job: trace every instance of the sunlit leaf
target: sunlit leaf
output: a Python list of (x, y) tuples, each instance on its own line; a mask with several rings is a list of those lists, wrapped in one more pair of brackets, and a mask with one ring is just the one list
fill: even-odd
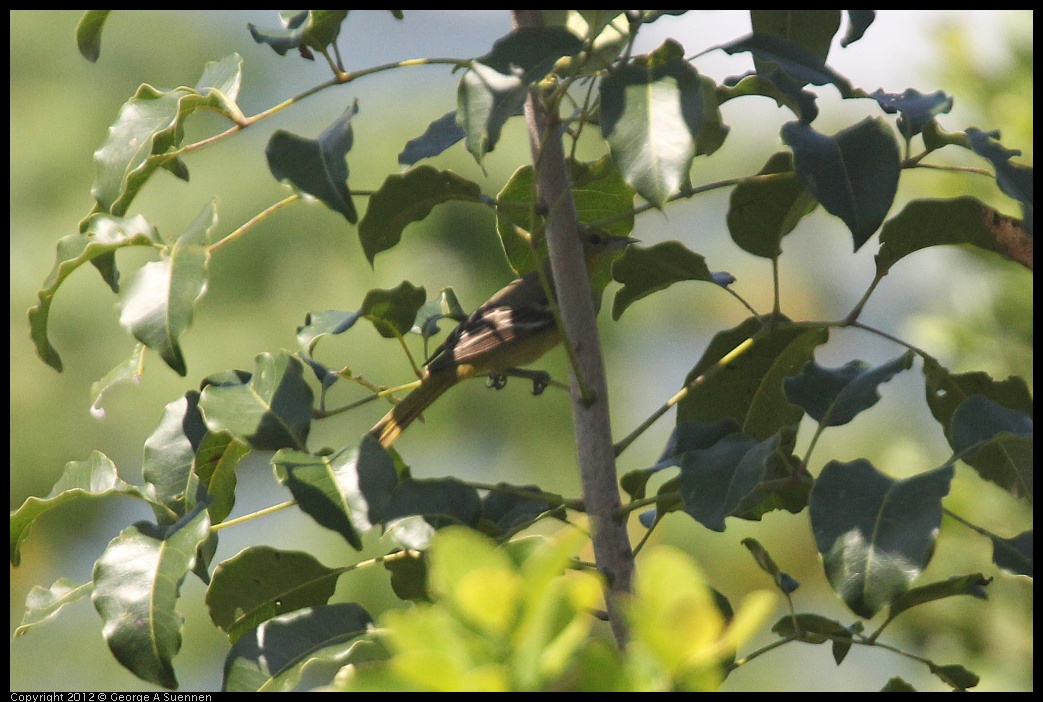
[(627, 183), (654, 206), (662, 207), (670, 196), (676, 193), (686, 179), (696, 152), (696, 142), (703, 127), (705, 113), (702, 85), (698, 73), (683, 59), (683, 47), (670, 40), (648, 56), (639, 57), (609, 74), (601, 83), (601, 132), (609, 144), (613, 158)]
[(86, 10), (77, 25), (76, 32), (77, 45), (82, 56), (89, 61), (96, 62), (100, 56), (102, 27), (111, 10)]
[(102, 633), (111, 651), (118, 661), (141, 679), (173, 690), (178, 686), (172, 663), (181, 646), (183, 618), (175, 609), (180, 593), (180, 586), (192, 565), (198, 547), (208, 535), (210, 526), (204, 506), (177, 523), (164, 528), (142, 521), (126, 529), (110, 543), (95, 564), (93, 602), (103, 621)]
[(12, 635), (16, 638), (22, 636), (31, 629), (56, 617), (62, 609), (69, 605), (74, 604), (91, 595), (93, 588), (93, 581), (79, 585), (66, 578), (60, 578), (49, 588), (34, 586), (26, 597), (26, 609), (21, 622)]
[(303, 368), (300, 361), (285, 353), (274, 355), (265, 353), (257, 356), (255, 371), (247, 382), (207, 385), (202, 391), (199, 404), (207, 426), (212, 431), (226, 431), (250, 445), (254, 450), (269, 451), (287, 447), (304, 448), (310, 428), (313, 394), (303, 377)]
[(99, 419), (104, 419), (105, 411), (100, 405), (104, 395), (118, 383), (128, 381), (139, 383), (144, 372), (144, 354), (146, 348), (144, 344), (138, 343), (128, 358), (116, 366), (104, 376), (91, 385), (90, 396), (92, 403), (90, 409), (91, 414)]

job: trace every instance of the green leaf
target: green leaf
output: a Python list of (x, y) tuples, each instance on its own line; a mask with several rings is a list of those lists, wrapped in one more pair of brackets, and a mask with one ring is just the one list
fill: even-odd
[[(496, 227), (509, 263), (519, 277), (535, 269), (542, 256), (544, 219), (537, 211), (533, 166), (523, 166), (515, 172), (497, 196), (497, 210)], [(593, 163), (569, 161), (570, 179), (579, 222), (586, 224), (607, 219), (612, 221), (601, 228), (612, 236), (623, 237), (631, 234), (634, 223), (634, 190), (626, 183), (612, 159), (606, 156)], [(535, 241), (541, 250), (536, 250)]]
[(95, 451), (88, 460), (67, 463), (61, 476), (48, 495), (44, 498), (30, 497), (15, 511), (10, 514), (10, 561), (13, 566), (20, 565), (20, 545), (27, 538), (36, 519), (55, 507), (80, 499), (104, 497), (116, 495), (133, 497), (150, 502), (145, 493), (139, 488), (120, 479), (112, 461), (102, 453)]
[(850, 422), (860, 413), (876, 404), (881, 399), (877, 387), (897, 374), (912, 367), (914, 354), (909, 351), (901, 356), (874, 368), (860, 360), (854, 360), (839, 368), (831, 369), (825, 368), (812, 361), (804, 367), (799, 375), (784, 379), (784, 386), (787, 399), (805, 410), (811, 417), (824, 426), (839, 426)]
[(236, 468), (241, 460), (250, 452), (250, 447), (227, 432), (216, 432), (208, 431), (199, 443), (194, 458), (193, 471), (210, 498), (208, 509), (212, 524), (219, 524), (227, 518), (235, 504)]
[(467, 149), (479, 163), (485, 154), (493, 151), (506, 120), (521, 111), (530, 86), (546, 77), (560, 57), (575, 55), (583, 48), (582, 41), (562, 27), (520, 27), (495, 42), (489, 53), (474, 60), (461, 79), (458, 90), (457, 124), (465, 131)]
[(277, 180), (287, 182), (299, 192), (317, 198), (333, 210), (343, 215), (350, 224), (358, 223), (358, 216), (347, 183), (349, 169), (345, 159), (353, 144), (353, 132), (350, 121), (358, 111), (358, 104), (356, 99), (349, 108), (314, 140), (282, 130), (277, 130), (270, 139), (266, 148), (266, 154), (270, 171)]
[(946, 435), (956, 455), (976, 470), (981, 477), (1000, 486), (1017, 498), (1025, 498), (1031, 502), (1033, 495), (1033, 419), (1023, 412), (1005, 407), (982, 395), (973, 395), (963, 401), (954, 413)]
[(91, 385), (90, 394), (91, 403), (90, 412), (95, 417), (102, 420), (105, 416), (105, 410), (100, 406), (103, 396), (118, 383), (129, 380), (139, 384), (144, 372), (144, 360), (145, 344), (138, 343), (128, 358), (116, 366), (104, 376)]
[(145, 264), (132, 277), (120, 300), (120, 323), (132, 333), (137, 340), (159, 353), (168, 366), (183, 377), (187, 372), (179, 339), (191, 324), (195, 306), (205, 293), (208, 285), (208, 265), (210, 256), (207, 244), (210, 231), (217, 225), (216, 204), (212, 201), (190, 225), (161, 260)]
[[(725, 530), (725, 518), (729, 516), (759, 520), (764, 513), (779, 506), (796, 513), (805, 507), (809, 481), (800, 479), (799, 463), (791, 456), (796, 430), (790, 430), (760, 442), (738, 433), (728, 435), (707, 449), (686, 451), (681, 457), (678, 490), (684, 503), (684, 511), (709, 529), (720, 532)], [(798, 493), (794, 501), (794, 488)]]
[(428, 575), (427, 556), (420, 552), (410, 550), (389, 554), (388, 558), (384, 559), (382, 565), (389, 572), (391, 589), (399, 599), (409, 601), (425, 601), (430, 599), (430, 594), (427, 587)]
[(840, 42), (841, 47), (846, 47), (861, 38), (869, 27), (875, 20), (876, 14), (876, 10), (847, 10), (849, 21), (847, 32)]
[(378, 332), (385, 338), (397, 338), (403, 336), (411, 331), (418, 312), (426, 300), (426, 290), (422, 287), (416, 287), (404, 280), (400, 285), (391, 290), (375, 289), (369, 291), (364, 299), (358, 315), (371, 321)]
[(1006, 219), (994, 209), (969, 196), (944, 200), (918, 200), (910, 202), (900, 213), (886, 222), (881, 231), (879, 252), (876, 256), (877, 276), (887, 273), (893, 265), (907, 255), (931, 246), (968, 244), (1010, 258), (1009, 251), (1001, 239), (997, 239), (995, 226), (998, 221)]
[(329, 569), (309, 554), (295, 551), (283, 551), (265, 546), (248, 547), (232, 558), (223, 562), (215, 569), (212, 582), (206, 593), (206, 606), (215, 625), (228, 634), (230, 640), (233, 644), (245, 633), (274, 617), (303, 608), (327, 604), (335, 592), (337, 580), (344, 569)]
[(889, 679), (885, 686), (879, 691), (884, 692), (916, 692), (917, 690), (909, 683), (900, 677), (895, 676)]
[(195, 507), (199, 480), (193, 471), (196, 450), (207, 430), (198, 408), (199, 393), (191, 390), (181, 398), (168, 404), (158, 427), (145, 442), (142, 470), (144, 479), (152, 495), (169, 509), (167, 515), (156, 514), (159, 524), (168, 524), (180, 518)]
[(868, 619), (901, 596), (929, 562), (941, 521), (942, 511), (941, 500), (948, 492), (955, 469), (949, 465), (902, 480), (895, 480), (879, 472), (867, 460), (859, 459), (849, 463), (832, 461), (824, 467), (815, 484), (810, 496), (810, 517), (817, 548), (822, 556), (827, 577), (831, 585), (854, 613)]
[(968, 595), (983, 600), (987, 599), (985, 588), (992, 582), (992, 578), (986, 578), (980, 573), (952, 577), (946, 580), (910, 589), (895, 599), (891, 604), (888, 614), (888, 622), (906, 610), (919, 605), (955, 596)]
[(1025, 575), (1033, 578), (1033, 531), (1029, 530), (1009, 539), (1004, 539), (997, 537), (990, 537), (993, 544), (993, 563), (1008, 572), (1018, 575)]
[(393, 247), (399, 242), (404, 229), (411, 223), (423, 220), (437, 205), (452, 201), (477, 202), (481, 201), (481, 192), (478, 185), (450, 171), (439, 171), (429, 166), (422, 166), (401, 174), (388, 176), (379, 190), (371, 196), (367, 210), (359, 224), (358, 233), (365, 254), (372, 266), (376, 255)]
[(781, 570), (768, 552), (755, 538), (745, 538), (741, 542), (751, 553), (758, 566), (772, 577), (776, 585), (783, 593), (788, 595), (799, 588), (800, 583), (787, 573)]
[[(797, 423), (803, 415), (802, 410), (786, 401), (782, 379), (796, 374), (812, 357), (814, 348), (827, 340), (828, 332), (822, 328), (807, 328), (776, 322), (775, 326), (758, 338), (746, 351), (729, 362), (725, 371), (713, 374), (690, 390), (678, 404), (677, 424), (694, 421), (712, 422), (725, 418), (733, 418), (748, 436), (760, 440), (770, 437), (783, 428)], [(765, 323), (752, 317), (735, 328), (717, 334), (694, 368), (685, 379), (685, 386), (689, 386), (719, 360), (759, 332)]]
[(222, 692), (290, 691), (298, 684), (303, 669), (314, 660), (337, 662), (350, 654), (352, 641), (366, 632), (373, 621), (368, 612), (356, 603), (340, 603), (300, 610), (268, 620), (236, 641), (225, 660)]
[(371, 437), (366, 435), (356, 448), (329, 456), (316, 456), (299, 451), (280, 451), (273, 459), (277, 477), (293, 494), (302, 510), (321, 525), (339, 533), (356, 549), (362, 549), (360, 533), (385, 520), (390, 500), (399, 479), (394, 464), (389, 454)]
[(1031, 234), (1033, 230), (1033, 171), (1031, 167), (1011, 163), (1010, 159), (1021, 154), (1021, 150), (1008, 150), (998, 142), (999, 133), (986, 133), (974, 128), (968, 128), (966, 133), (974, 152), (990, 161), (995, 168), (997, 184), (1002, 192), (1022, 205), (1025, 229)]
[(279, 55), (285, 55), (290, 49), (298, 49), (304, 58), (311, 59), (311, 55), (306, 46), (325, 54), (328, 46), (335, 42), (339, 34), (341, 24), (347, 17), (349, 10), (306, 10), (302, 11), (284, 11), (280, 17), (285, 29), (262, 29), (252, 23), (248, 23), (248, 28), (255, 42), (267, 44)]
[(78, 585), (72, 581), (65, 578), (60, 578), (49, 588), (34, 586), (26, 597), (26, 609), (21, 622), (13, 634), (13, 638), (17, 638), (25, 634), (31, 629), (56, 617), (64, 607), (80, 601), (91, 594), (93, 587), (93, 582)]
[[(155, 228), (141, 215), (127, 219), (105, 215), (94, 215), (88, 219), (86, 228), (82, 233), (65, 236), (58, 242), (55, 264), (37, 294), (40, 303), (28, 310), (31, 334), (38, 356), (46, 363), (60, 372), (63, 368), (61, 358), (47, 337), (47, 328), (51, 303), (58, 289), (67, 277), (83, 263), (106, 260), (109, 267), (117, 249), (134, 246), (157, 246), (160, 242)], [(118, 276), (114, 274), (106, 280), (114, 291), (118, 291)]]
[(608, 75), (601, 83), (601, 125), (603, 137), (608, 141), (613, 158), (627, 183), (658, 209), (678, 190), (687, 178), (696, 150), (696, 142), (702, 130), (707, 110), (703, 103), (703, 90), (699, 74), (684, 60), (682, 47), (671, 39), (650, 55), (636, 58)]
[(100, 56), (101, 42), (101, 34), (104, 23), (112, 10), (86, 10), (78, 23), (75, 31), (78, 49), (83, 57), (91, 62), (96, 62)]
[[(807, 51), (823, 64), (827, 58), (832, 40), (839, 29), (841, 20), (840, 10), (787, 10), (761, 9), (750, 11), (751, 27), (756, 35), (764, 35), (791, 42)], [(763, 70), (758, 66), (758, 73)]]
[(181, 647), (183, 619), (175, 610), (181, 584), (192, 566), (197, 547), (207, 538), (210, 525), (204, 508), (201, 504), (195, 513), (166, 528), (141, 521), (126, 529), (110, 543), (95, 564), (93, 602), (103, 621), (103, 635), (110, 649), (118, 661), (141, 679), (171, 689), (178, 686), (171, 661)]
[(164, 167), (183, 179), (187, 179), (187, 169), (176, 154), (183, 141), (185, 120), (197, 110), (215, 111), (239, 123), (243, 115), (235, 104), (241, 73), (241, 58), (235, 53), (217, 64), (207, 64), (201, 82), (196, 88), (180, 87), (167, 91), (159, 90), (147, 84), (141, 85), (135, 95), (122, 107), (115, 123), (110, 127), (106, 141), (95, 153), (97, 175), (92, 191), (97, 204), (92, 214), (98, 211), (123, 217), (133, 199), (156, 170)]
[(882, 109), (889, 114), (900, 113), (897, 123), (900, 132), (908, 140), (922, 132), (924, 128), (940, 114), (947, 114), (952, 109), (953, 99), (940, 90), (928, 95), (912, 89), (907, 89), (902, 94), (886, 93), (880, 88), (867, 96), (876, 100)]
[(882, 118), (867, 119), (832, 136), (821, 135), (805, 123), (791, 122), (783, 126), (781, 133), (784, 142), (792, 148), (796, 172), (826, 210), (841, 219), (852, 233), (856, 252), (883, 222), (896, 194), (901, 162), (898, 145), (890, 128)]
[(613, 302), (612, 317), (617, 321), (626, 309), (636, 301), (669, 287), (677, 282), (688, 280), (714, 282), (712, 275), (706, 265), (704, 257), (691, 251), (678, 241), (660, 242), (649, 248), (642, 248), (635, 245), (628, 246), (620, 259), (614, 263), (612, 271), (614, 279), (624, 286), (616, 292)]
[(801, 613), (792, 616), (784, 616), (772, 628), (772, 632), (782, 637), (797, 635), (802, 642), (814, 644), (821, 644), (836, 636), (851, 638), (851, 630), (841, 624), (837, 621), (817, 614)]
[(403, 481), (396, 486), (383, 513), (383, 520), (388, 521), (416, 515), (424, 516), (427, 522), (438, 528), (457, 523), (473, 527), (477, 525), (481, 514), (482, 505), (476, 490), (462, 481), (452, 478), (421, 480), (412, 479)]
[(344, 332), (351, 328), (359, 318), (359, 313), (335, 310), (328, 310), (321, 312), (310, 312), (306, 314), (305, 324), (297, 328), (297, 340), (308, 354), (312, 354), (317, 343), (324, 336), (331, 334), (336, 335)]
[[(843, 97), (854, 97), (856, 93), (849, 80), (826, 65), (822, 46), (823, 28), (828, 32), (828, 26), (821, 25), (806, 35), (792, 35), (805, 45), (786, 37), (756, 32), (736, 39), (720, 47), (728, 54), (751, 52), (758, 67), (757, 73), (779, 84), (779, 79), (773, 76), (770, 68), (765, 63), (775, 64), (795, 86), (833, 84)], [(819, 13), (828, 13), (833, 11), (826, 10)]]
[(757, 256), (774, 259), (781, 255), (781, 239), (793, 230), (803, 217), (811, 213), (819, 203), (800, 180), (793, 169), (793, 156), (788, 152), (780, 152), (771, 156), (757, 176), (740, 182), (732, 191), (727, 218), (728, 229), (733, 241), (746, 251)]
[(277, 355), (265, 353), (256, 357), (255, 371), (248, 381), (223, 385), (208, 385), (202, 390), (199, 405), (208, 428), (213, 432), (225, 431), (259, 451), (271, 451), (283, 448), (304, 448), (310, 428), (313, 394), (303, 377), (303, 368), (299, 360), (283, 352)]
[(538, 495), (541, 491), (538, 485), (513, 486), (505, 483), (497, 483), (495, 488), (481, 499), (481, 522), (483, 531), (497, 538), (514, 533), (520, 526), (529, 524), (541, 515), (552, 509), (552, 504), (538, 499), (519, 494), (515, 491), (528, 491)]
[(976, 674), (959, 665), (949, 665), (939, 666), (927, 660), (930, 671), (944, 682), (952, 687), (957, 691), (963, 691), (976, 686), (980, 681), (980, 677)]
[(974, 395), (979, 395), (989, 398), (998, 404), (1033, 417), (1033, 401), (1025, 380), (1014, 375), (1002, 381), (994, 380), (985, 372), (972, 372), (960, 374), (952, 374), (932, 358), (925, 358), (923, 368), (925, 379), (926, 401), (934, 417), (942, 426), (948, 435), (955, 411), (969, 398)]
[(422, 159), (436, 156), (465, 138), (465, 132), (457, 123), (456, 110), (452, 110), (431, 123), (422, 135), (408, 141), (398, 156), (399, 165), (407, 167), (413, 165)]

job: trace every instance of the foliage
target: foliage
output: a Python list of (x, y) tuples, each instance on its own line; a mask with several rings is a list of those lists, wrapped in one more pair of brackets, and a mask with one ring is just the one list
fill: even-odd
[[(145, 682), (172, 689), (179, 686), (172, 661), (182, 646), (181, 586), (190, 573), (207, 585), (206, 604), (214, 625), (229, 638), (224, 684), (228, 690), (290, 690), (316, 661), (344, 665), (332, 686), (352, 690), (708, 690), (779, 644), (830, 642), (838, 666), (853, 646), (876, 646), (892, 620), (913, 607), (964, 594), (982, 600), (993, 577), (1032, 576), (1032, 532), (995, 534), (944, 506), (961, 463), (1017, 501), (1032, 502), (1032, 399), (1025, 379), (952, 372), (927, 351), (860, 320), (862, 309), (895, 266), (933, 246), (972, 246), (1032, 268), (1032, 171), (992, 131), (942, 129), (954, 99), (943, 93), (865, 91), (828, 66), (830, 44), (839, 35), (842, 11), (750, 11), (754, 32), (705, 50), (750, 55), (756, 70), (720, 81), (697, 72), (697, 60), (672, 38), (647, 55), (632, 55), (633, 41), (643, 26), (683, 11), (546, 11), (543, 26), (519, 26), (477, 58), (413, 60), (347, 72), (337, 44), (348, 11), (286, 11), (280, 28), (248, 27), (252, 37), (281, 56), (325, 59), (334, 77), (252, 117), (238, 105), (245, 63), (236, 54), (205, 65), (196, 86), (164, 90), (145, 84), (124, 104), (95, 157), (94, 205), (75, 232), (58, 241), (55, 263), (29, 312), (30, 334), (40, 359), (60, 372), (64, 363), (51, 338), (50, 306), (68, 277), (89, 261), (119, 298), (120, 322), (139, 343), (92, 391), (94, 411), (114, 382), (140, 377), (149, 350), (182, 377), (189, 372), (181, 342), (209, 285), (211, 259), (263, 219), (301, 200), (317, 200), (356, 227), (370, 265), (436, 208), (454, 202), (493, 210), (506, 258), (519, 275), (538, 267), (549, 217), (535, 190), (543, 162), (521, 166), (495, 197), (458, 173), (417, 162), (438, 157), (460, 144), (481, 165), (529, 100), (539, 102), (564, 121), (563, 136), (574, 145), (596, 130), (603, 153), (595, 162), (567, 161), (579, 223), (620, 237), (630, 234), (637, 216), (713, 190), (731, 188), (728, 229), (739, 249), (769, 262), (777, 280), (774, 309), (759, 313), (738, 293), (734, 275), (710, 270), (704, 257), (676, 240), (630, 247), (613, 266), (613, 319), (639, 314), (639, 302), (682, 281), (709, 282), (751, 310), (750, 318), (715, 335), (675, 396), (614, 447), (619, 456), (654, 422), (676, 406), (676, 424), (658, 462), (623, 474), (621, 519), (635, 514), (642, 529), (633, 594), (620, 604), (605, 598), (596, 564), (579, 559), (590, 496), (565, 497), (531, 485), (479, 484), (452, 477), (415, 479), (402, 457), (366, 436), (332, 448), (308, 443), (315, 423), (400, 391), (318, 358), (319, 345), (366, 320), (417, 364), (410, 347), (438, 339), (439, 323), (466, 315), (450, 288), (434, 297), (406, 280), (394, 288), (370, 290), (357, 309), (312, 311), (297, 329), (299, 351), (260, 351), (253, 368), (210, 375), (170, 404), (144, 446), (143, 485), (128, 484), (105, 454), (70, 463), (47, 498), (30, 497), (11, 516), (11, 564), (20, 565), (22, 546), (40, 515), (79, 500), (125, 496), (148, 505), (155, 519), (127, 526), (102, 553), (87, 584), (64, 579), (30, 594), (19, 636), (90, 594), (116, 660)], [(456, 109), (404, 146), (398, 161), (407, 169), (369, 192), (349, 182), (357, 99), (314, 138), (275, 129), (264, 152), (272, 175), (295, 192), (229, 233), (220, 232), (216, 202), (208, 202), (182, 234), (161, 233), (131, 207), (160, 169), (187, 181), (190, 154), (249, 128), (319, 92), (421, 64), (445, 64), (460, 72)], [(789, 612), (772, 627), (777, 642), (737, 657), (770, 608), (771, 595), (758, 595), (735, 610), (681, 552), (644, 545), (668, 513), (684, 514), (712, 531), (779, 510), (808, 517), (825, 579), (857, 620), (851, 625), (793, 607), (799, 585), (755, 539), (743, 542), (788, 603)], [(846, 226), (855, 253), (880, 234), (873, 281), (848, 316), (834, 321), (792, 320), (784, 312), (777, 285), (784, 238), (819, 206)], [(931, 464), (885, 471), (863, 458), (842, 460), (813, 453), (826, 429), (850, 424), (881, 400), (880, 387), (919, 363), (928, 410), (952, 451)], [(364, 534), (379, 529), (392, 544), (382, 557), (330, 568), (310, 554), (256, 545), (218, 562), (218, 533), (293, 505), (358, 551)], [(767, 98), (794, 113), (779, 135), (789, 150), (763, 155), (758, 173), (695, 186), (692, 163), (711, 157), (732, 134), (720, 105)], [(929, 168), (987, 177), (1020, 210), (1015, 218), (971, 196), (915, 199), (892, 214), (906, 172)], [(964, 573), (921, 585), (917, 580), (931, 561), (946, 515), (980, 535), (993, 547), (994, 574)], [(264, 453), (293, 500), (235, 520), (236, 468), (253, 453)], [(331, 602), (340, 574), (382, 564), (394, 594), (415, 604), (374, 618), (357, 602)], [(902, 346), (902, 354), (876, 366), (858, 358), (830, 368), (816, 360), (836, 329), (854, 328)], [(820, 99), (812, 85), (877, 105), (881, 113), (828, 134), (815, 127)], [(974, 687), (979, 677), (959, 664), (940, 664), (887, 644), (957, 691)], [(85, 59), (98, 61), (107, 11), (87, 11), (75, 37)], [(205, 111), (230, 122), (226, 131), (186, 144), (186, 124)], [(872, 11), (847, 11), (842, 47), (861, 40), (874, 21)], [(116, 254), (140, 247), (156, 255), (122, 282)], [(628, 632), (625, 651), (614, 646), (591, 614), (602, 611)], [(367, 390), (366, 398), (332, 410), (327, 404), (348, 383)], [(552, 519), (573, 524), (552, 539), (522, 533)], [(972, 168), (935, 161), (956, 149), (977, 161)], [(803, 456), (794, 453), (803, 428), (812, 427)], [(868, 635), (868, 622), (882, 612), (884, 620)], [(884, 689), (910, 688), (893, 676)]]

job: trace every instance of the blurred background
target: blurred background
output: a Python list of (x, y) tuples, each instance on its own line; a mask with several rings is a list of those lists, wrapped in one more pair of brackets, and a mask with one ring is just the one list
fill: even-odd
[[(205, 63), (238, 51), (245, 61), (240, 106), (250, 116), (328, 79), (326, 63), (276, 55), (252, 40), (245, 24), (278, 25), (275, 11), (115, 12), (107, 22), (97, 65), (80, 58), (73, 35), (79, 11), (11, 11), (11, 238), (11, 509), (50, 490), (66, 463), (102, 451), (114, 461), (125, 481), (141, 482), (142, 443), (156, 427), (164, 407), (214, 372), (251, 368), (258, 352), (296, 349), (295, 331), (309, 311), (357, 309), (369, 288), (392, 288), (404, 279), (426, 287), (430, 298), (449, 285), (470, 309), (512, 277), (485, 207), (443, 206), (405, 232), (402, 244), (367, 264), (352, 226), (320, 205), (299, 203), (284, 209), (212, 257), (208, 290), (183, 341), (190, 374), (181, 379), (150, 353), (142, 382), (117, 386), (104, 397), (104, 419), (89, 414), (91, 385), (130, 354), (133, 339), (119, 326), (114, 297), (91, 266), (79, 270), (61, 287), (51, 311), (51, 337), (67, 368), (59, 375), (35, 357), (25, 316), (54, 261), (54, 246), (90, 210), (94, 152), (125, 101), (145, 82), (161, 88), (196, 84)], [(189, 184), (159, 172), (132, 205), (162, 232), (181, 232), (217, 194), (220, 233), (227, 233), (288, 193), (268, 173), (263, 146), (278, 127), (314, 138), (357, 97), (350, 185), (355, 190), (375, 190), (397, 166), (402, 145), (455, 106), (456, 80), (445, 65), (391, 71), (319, 94), (237, 135), (188, 155)], [(866, 91), (942, 90), (955, 97), (955, 109), (939, 120), (947, 130), (1002, 128), (1004, 146), (1023, 150), (1022, 163), (1032, 164), (1032, 13), (1028, 11), (882, 11), (861, 42), (832, 52), (830, 65)], [(875, 293), (861, 319), (926, 349), (952, 370), (1032, 377), (1032, 276), (1017, 265), (971, 251), (937, 248), (900, 262)], [(418, 478), (451, 475), (480, 482), (532, 483), (571, 496), (578, 495), (567, 397), (553, 391), (535, 399), (519, 381), (497, 394), (475, 382), (456, 389), (397, 445)], [(617, 323), (602, 315), (616, 434), (623, 437), (675, 392), (714, 334), (740, 322), (748, 312), (714, 285), (681, 284), (636, 304)], [(904, 615), (889, 632), (893, 644), (945, 664), (961, 663), (982, 676), (981, 690), (1032, 690), (1032, 581), (998, 574), (985, 603), (965, 597), (927, 605)], [(671, 514), (652, 538), (690, 551), (716, 587), (737, 604), (746, 592), (771, 586), (739, 541), (752, 535), (801, 583), (796, 606), (850, 623), (854, 619), (827, 587), (804, 512), (767, 515), (760, 523), (729, 520), (727, 532), (713, 534), (683, 515)], [(816, 475), (825, 460), (865, 457), (894, 478), (939, 466), (950, 453), (939, 428), (928, 420), (919, 363), (881, 388), (883, 400), (853, 423), (825, 433), (809, 466)], [(507, 11), (406, 11), (404, 22), (383, 11), (353, 11), (341, 31), (340, 51), (349, 70), (415, 57), (475, 57), (511, 28)], [(854, 255), (844, 226), (820, 209), (783, 241), (782, 276), (783, 311), (795, 319), (838, 319), (848, 312), (872, 280), (875, 238)], [(102, 642), (99, 617), (85, 600), (11, 643), (11, 690), (152, 690), (118, 665)], [(29, 589), (65, 577), (85, 583), (100, 552), (128, 523), (151, 516), (143, 503), (111, 500), (56, 509), (39, 521), (23, 547), (23, 565), (11, 571), (10, 632), (19, 625)], [(733, 673), (726, 690), (871, 691), (898, 674), (922, 690), (945, 690), (922, 666), (883, 650), (856, 648), (839, 668), (827, 648), (790, 644)], [(761, 312), (771, 308), (771, 266), (737, 249), (724, 226), (729, 191), (722, 190), (639, 217), (634, 234), (647, 245), (673, 239), (706, 256), (709, 268), (737, 276), (735, 288)], [(769, 101), (746, 98), (722, 106), (731, 135), (717, 155), (696, 161), (691, 178), (696, 185), (755, 172), (780, 145), (777, 129), (792, 117)], [(331, 567), (386, 552), (389, 543), (370, 533), (362, 555), (294, 510), (222, 532), (218, 561), (256, 543), (307, 550)], [(190, 576), (182, 588), (185, 643), (175, 662), (182, 691), (218, 690), (227, 643), (206, 617), (202, 584)], [(409, 366), (398, 348), (364, 324), (319, 346), (318, 358), (389, 386), (411, 380)], [(746, 11), (695, 11), (642, 28), (639, 52), (674, 37), (691, 55), (750, 31)], [(946, 507), (1008, 537), (1031, 527), (1031, 512), (962, 466)], [(515, 120), (481, 170), (459, 144), (433, 163), (475, 180), (493, 196), (529, 153), (522, 123)], [(920, 583), (977, 571), (996, 576), (988, 541), (946, 519), (935, 558)], [(918, 171), (904, 174), (893, 215), (911, 198), (972, 193), (1013, 217), (1020, 212), (985, 177)], [(833, 367), (857, 357), (878, 365), (904, 350), (858, 330), (835, 332), (816, 360)], [(262, 455), (241, 466), (235, 516), (287, 500)], [(386, 409), (375, 403), (313, 427), (312, 447), (353, 444)], [(397, 606), (381, 569), (343, 575), (336, 597), (359, 602), (374, 613)], [(830, 133), (878, 111), (873, 101), (842, 101), (823, 88), (817, 129)], [(654, 463), (673, 425), (671, 412), (619, 459), (621, 473)], [(748, 55), (730, 57), (717, 50), (694, 63), (718, 82), (749, 69)], [(186, 144), (227, 128), (216, 118), (198, 113), (189, 122)], [(124, 278), (149, 258), (141, 251), (117, 254)], [(567, 377), (562, 357), (541, 364), (557, 377)], [(935, 159), (984, 165), (949, 149)], [(581, 158), (597, 158), (600, 147), (590, 142)], [(332, 403), (358, 397), (345, 387)], [(766, 630), (752, 646), (773, 640)]]

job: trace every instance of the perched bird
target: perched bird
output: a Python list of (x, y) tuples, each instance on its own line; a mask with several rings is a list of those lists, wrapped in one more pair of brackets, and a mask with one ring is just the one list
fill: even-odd
[[(482, 375), (497, 376), (509, 370), (533, 363), (561, 341), (561, 336), (538, 271), (532, 271), (508, 284), (475, 310), (448, 335), (443, 345), (437, 349), (427, 363), (419, 386), (394, 407), (369, 431), (387, 449), (404, 430), (447, 390), (463, 380)], [(581, 232), (588, 273), (592, 277), (613, 253), (636, 241), (628, 237), (614, 237), (600, 230), (592, 229)], [(548, 260), (543, 268), (553, 288)]]

